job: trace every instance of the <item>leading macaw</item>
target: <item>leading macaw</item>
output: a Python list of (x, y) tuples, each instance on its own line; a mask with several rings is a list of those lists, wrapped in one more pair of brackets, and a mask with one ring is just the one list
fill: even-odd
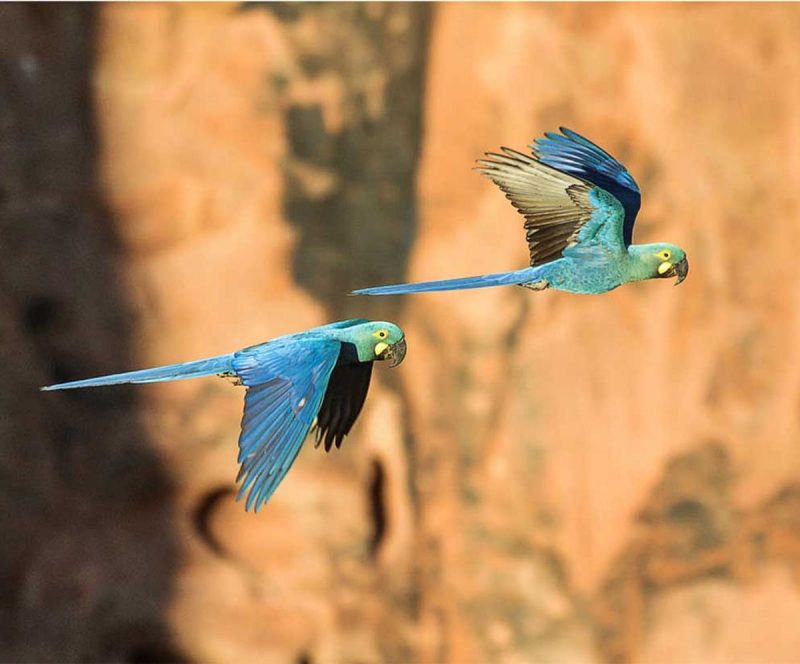
[(532, 157), (503, 146), (501, 154), (488, 152), (475, 169), (497, 184), (518, 211), (524, 216), (530, 255), (530, 267), (515, 271), (444, 280), (373, 287), (353, 291), (361, 295), (387, 295), (468, 289), (506, 285), (519, 285), (534, 290), (552, 289), (581, 294), (597, 294), (609, 291), (623, 284), (644, 279), (676, 277), (676, 285), (687, 277), (688, 263), (685, 252), (676, 245), (664, 243), (632, 245), (633, 226), (642, 201), (639, 187), (623, 165), (604, 150), (572, 130), (562, 127), (560, 134), (549, 132), (530, 145)]
[(248, 494), (244, 509), (257, 511), (269, 499), (292, 465), (309, 431), (316, 426), (316, 447), (323, 441), (326, 452), (335, 444), (338, 448), (358, 417), (366, 397), (374, 360), (390, 360), (390, 366), (398, 366), (405, 356), (406, 344), (403, 331), (393, 323), (355, 319), (342, 321), (277, 338), (229, 354), (183, 363), (57, 384), (41, 388), (46, 391), (121, 384), (159, 382), (214, 375), (230, 378), (247, 388), (239, 442), (240, 469), (236, 482), (242, 481), (237, 500)]

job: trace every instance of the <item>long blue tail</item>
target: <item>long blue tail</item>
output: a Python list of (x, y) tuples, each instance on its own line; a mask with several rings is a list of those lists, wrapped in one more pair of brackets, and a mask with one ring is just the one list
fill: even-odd
[(46, 391), (113, 385), (129, 383), (142, 383), (159, 382), (191, 378), (218, 374), (232, 371), (233, 353), (195, 361), (159, 367), (104, 376), (93, 378), (62, 383), (41, 388), (41, 390)]
[(353, 291), (353, 295), (394, 295), (425, 292), (432, 292), (470, 289), (527, 283), (534, 279), (532, 267), (513, 272), (509, 272), (425, 282), (389, 285), (361, 289)]

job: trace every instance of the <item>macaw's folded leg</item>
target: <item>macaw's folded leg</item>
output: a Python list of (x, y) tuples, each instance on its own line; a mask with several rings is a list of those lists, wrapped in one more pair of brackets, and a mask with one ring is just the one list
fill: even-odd
[(530, 290), (537, 291), (546, 290), (549, 286), (549, 282), (543, 279), (537, 281), (519, 284), (522, 287)]

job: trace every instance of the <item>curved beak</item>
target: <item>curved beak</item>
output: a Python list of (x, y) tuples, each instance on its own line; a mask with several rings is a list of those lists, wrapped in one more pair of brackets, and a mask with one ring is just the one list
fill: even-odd
[(675, 284), (676, 286), (681, 283), (685, 280), (689, 270), (688, 261), (685, 256), (681, 261), (674, 266), (674, 273), (677, 278)]
[(400, 364), (403, 360), (406, 354), (407, 346), (404, 336), (401, 340), (394, 344), (388, 346), (380, 355), (380, 360), (390, 360), (390, 367), (394, 367)]

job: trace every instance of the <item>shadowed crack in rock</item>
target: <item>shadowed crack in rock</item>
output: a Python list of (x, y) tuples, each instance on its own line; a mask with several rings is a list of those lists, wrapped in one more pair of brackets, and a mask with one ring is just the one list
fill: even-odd
[(0, 650), (7, 661), (156, 661), (158, 652), (171, 662), (182, 659), (170, 644), (163, 612), (170, 598), (178, 550), (172, 523), (171, 484), (139, 421), (137, 405), (128, 389), (42, 395), (39, 385), (117, 370), (134, 362), (131, 356), (132, 315), (121, 279), (114, 226), (98, 193), (91, 83), (96, 10), (70, 5), (9, 5), (0, 7), (0, 244), (0, 355), (4, 369), (0, 378), (0, 532)]
[[(354, 316), (380, 317), (382, 312), (394, 312), (397, 304), (390, 299), (349, 298), (345, 295), (356, 287), (403, 278), (417, 223), (417, 203), (414, 186), (422, 136), (422, 109), (430, 7), (423, 3), (369, 4), (350, 3), (332, 4), (321, 3), (289, 6), (266, 5), (284, 24), (304, 81), (303, 101), (291, 103), (285, 113), (288, 153), (284, 167), (286, 217), (301, 233), (293, 261), (297, 281), (328, 308), (334, 318)], [(312, 45), (302, 38), (305, 21), (326, 26)], [(332, 79), (341, 91), (341, 98), (332, 100), (330, 93)]]

